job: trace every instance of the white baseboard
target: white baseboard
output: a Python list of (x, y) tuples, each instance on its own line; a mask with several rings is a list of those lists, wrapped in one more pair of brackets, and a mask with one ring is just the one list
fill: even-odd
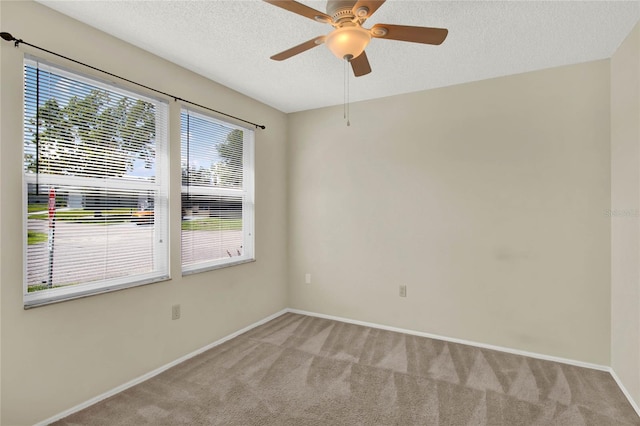
[(610, 368), (610, 373), (625, 396), (640, 418), (640, 407), (634, 400), (618, 376), (613, 369), (614, 368)]
[(482, 348), (504, 352), (539, 359), (551, 361), (570, 365), (588, 368), (604, 371), (610, 371), (610, 367), (596, 364), (536, 353), (505, 347), (471, 341), (463, 339), (454, 338), (428, 333), (395, 327), (334, 316), (305, 311), (296, 309), (287, 309), (288, 312), (328, 319), (390, 331), (423, 337)]
[(216, 341), (179, 358), (152, 371), (138, 377), (128, 382), (64, 411), (38, 423), (34, 426), (45, 426), (61, 419), (97, 403), (105, 399), (143, 382), (189, 359), (206, 351), (257, 327), (288, 312), (288, 310), (284, 309), (220, 339)]

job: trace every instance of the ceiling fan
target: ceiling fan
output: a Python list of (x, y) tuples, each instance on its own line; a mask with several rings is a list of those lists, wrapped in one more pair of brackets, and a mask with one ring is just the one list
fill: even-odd
[(376, 24), (370, 29), (361, 27), (366, 22), (386, 0), (328, 0), (327, 5), (327, 14), (293, 0), (263, 0), (266, 2), (318, 22), (332, 25), (335, 29), (327, 35), (317, 37), (272, 56), (273, 60), (281, 61), (325, 43), (335, 56), (349, 62), (356, 77), (362, 76), (372, 72), (368, 59), (364, 50), (372, 38), (377, 38), (436, 45), (442, 44), (448, 33), (448, 29), (385, 24)]

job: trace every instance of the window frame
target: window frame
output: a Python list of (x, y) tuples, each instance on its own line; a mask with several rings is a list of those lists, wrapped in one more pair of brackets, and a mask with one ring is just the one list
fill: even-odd
[[(23, 60), (22, 71), (24, 75), (27, 66), (44, 69), (54, 74), (85, 84), (134, 99), (152, 103), (155, 107), (155, 121), (156, 129), (154, 143), (155, 152), (154, 163), (156, 171), (153, 182), (132, 178), (129, 182), (122, 179), (56, 175), (52, 174), (28, 174), (23, 163), (21, 170), (22, 200), (21, 206), (22, 224), (23, 277), (22, 281), (23, 305), (26, 309), (159, 282), (171, 279), (170, 270), (170, 215), (169, 189), (170, 175), (169, 161), (170, 141), (170, 106), (168, 101), (136, 89), (111, 81), (25, 53)], [(154, 193), (154, 243), (153, 262), (162, 266), (151, 272), (134, 274), (123, 277), (111, 278), (32, 292), (28, 292), (28, 222), (29, 184), (36, 180), (42, 185), (79, 185), (98, 188), (95, 184), (99, 178), (110, 188), (132, 188), (142, 191), (151, 189)], [(26, 100), (27, 83), (23, 76), (21, 109), (22, 109), (22, 135), (21, 162), (25, 162)]]
[[(210, 260), (185, 267), (182, 254), (182, 232), (182, 215), (180, 219), (181, 227), (181, 233), (180, 260), (182, 276), (190, 275), (252, 262), (256, 261), (255, 254), (255, 130), (228, 121), (222, 120), (212, 114), (205, 113), (191, 107), (182, 106), (180, 110), (180, 121), (182, 129), (182, 118), (184, 113), (229, 128), (241, 130), (243, 134), (243, 182), (242, 189), (237, 189), (218, 187), (189, 186), (188, 193), (196, 195), (231, 196), (242, 196), (242, 204), (243, 256)], [(187, 187), (180, 181), (180, 203), (182, 212), (182, 198)], [(181, 163), (181, 174), (182, 172), (182, 158), (183, 139), (181, 135), (180, 141)]]

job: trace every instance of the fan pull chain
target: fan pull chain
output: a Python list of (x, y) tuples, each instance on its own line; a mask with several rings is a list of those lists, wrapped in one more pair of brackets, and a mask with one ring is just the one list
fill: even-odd
[(346, 78), (347, 66), (347, 61), (345, 60), (343, 64), (343, 119), (346, 119), (346, 105), (347, 99), (346, 101), (347, 95), (346, 82), (347, 76)]
[(349, 108), (349, 61), (345, 59), (344, 64), (344, 99), (343, 108), (344, 112), (343, 116), (347, 121), (347, 126), (350, 126), (350, 121), (349, 117), (350, 113)]
[(349, 66), (347, 66), (346, 78), (347, 82), (347, 126), (350, 126), (350, 88), (349, 83), (350, 85), (349, 74)]

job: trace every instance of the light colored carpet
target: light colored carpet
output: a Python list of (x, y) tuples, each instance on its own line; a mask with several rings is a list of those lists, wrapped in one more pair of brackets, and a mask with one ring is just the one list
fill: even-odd
[(639, 418), (609, 373), (463, 345), (295, 314), (288, 313), (181, 364), (147, 381), (55, 423), (59, 425), (391, 425), (556, 425), (569, 426), (640, 425)]

